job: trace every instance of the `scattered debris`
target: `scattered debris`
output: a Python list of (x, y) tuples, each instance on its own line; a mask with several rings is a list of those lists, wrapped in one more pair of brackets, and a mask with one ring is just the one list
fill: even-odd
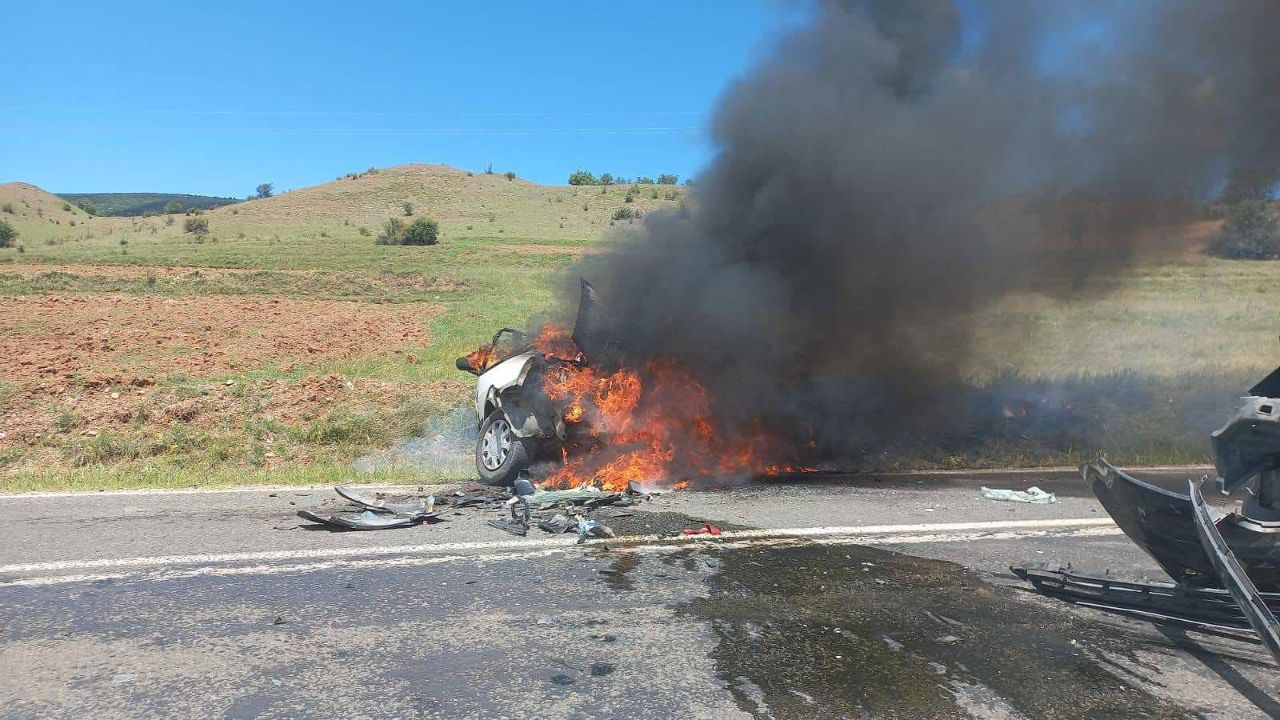
[(441, 522), (469, 508), (473, 511), (501, 511), (501, 516), (485, 520), (489, 526), (523, 538), (533, 526), (553, 535), (577, 531), (582, 542), (590, 538), (612, 538), (616, 534), (602, 520), (631, 517), (635, 514), (624, 509), (649, 501), (651, 496), (605, 491), (590, 485), (568, 490), (540, 490), (523, 475), (509, 489), (475, 483), (440, 491), (435, 494), (389, 496), (381, 492), (367, 492), (339, 486), (333, 489), (346, 506), (317, 508), (297, 511), (297, 516), (317, 525), (301, 525), (310, 528), (324, 526), (334, 530), (375, 530), (412, 527), (420, 524)]
[(1017, 502), (1035, 504), (1051, 504), (1056, 502), (1056, 495), (1045, 491), (1037, 487), (1033, 486), (1024, 491), (988, 488), (984, 486), (981, 488), (982, 496), (987, 499), (999, 501)]
[(112, 675), (111, 680), (112, 684), (122, 684), (131, 682), (135, 679), (136, 675), (132, 673), (118, 673)]
[(689, 528), (682, 530), (682, 535), (698, 535), (705, 534), (713, 536), (719, 536), (723, 531), (717, 526), (709, 523), (705, 523), (701, 527), (694, 529)]

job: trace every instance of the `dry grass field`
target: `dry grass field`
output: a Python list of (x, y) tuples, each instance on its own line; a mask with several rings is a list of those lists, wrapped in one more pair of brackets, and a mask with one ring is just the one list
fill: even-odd
[[(184, 233), (185, 215), (126, 218), (92, 217), (30, 184), (0, 184), (0, 217), (18, 229), (21, 248), (0, 249), (0, 489), (341, 481), (352, 474), (352, 459), (385, 450), (467, 402), (471, 378), (453, 368), (453, 358), (479, 345), (496, 327), (519, 323), (552, 303), (552, 279), (580, 255), (607, 246), (607, 233), (629, 227), (610, 218), (624, 206), (644, 213), (680, 206), (686, 188), (674, 186), (547, 186), (440, 166), (405, 165), (208, 211), (208, 233)], [(1180, 229), (1161, 228), (1144, 238), (1156, 260), (1091, 278), (1104, 291), (1066, 299), (1030, 293), (1011, 296), (972, 319), (977, 352), (957, 360), (976, 385), (999, 389), (999, 395), (1066, 414), (1069, 421), (1039, 427), (1034, 419), (982, 430), (983, 442), (953, 447), (903, 447), (883, 467), (994, 465), (1074, 462), (1099, 449), (1121, 462), (1164, 463), (1207, 459), (1206, 435), (1250, 382), (1280, 363), (1275, 288), (1280, 287), (1280, 263), (1213, 261), (1198, 251), (1216, 224), (1199, 220)], [(438, 219), (442, 242), (429, 247), (375, 246), (374, 236), (391, 217)], [(431, 477), (431, 468), (393, 467), (378, 472), (400, 481)]]

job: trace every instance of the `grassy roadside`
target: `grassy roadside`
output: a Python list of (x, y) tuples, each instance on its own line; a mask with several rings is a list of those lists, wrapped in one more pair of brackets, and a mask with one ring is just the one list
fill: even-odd
[[(325, 354), (295, 350), (182, 372), (172, 370), (174, 357), (227, 351), (216, 343), (254, 344), (270, 327), (241, 327), (213, 338), (202, 329), (166, 345), (121, 319), (119, 332), (60, 339), (67, 358), (84, 358), (92, 370), (121, 361), (159, 369), (142, 400), (125, 378), (14, 380), (24, 347), (0, 363), (0, 455), (0, 490), (332, 483), (352, 479), (352, 461), (422, 433), (429, 423), (468, 403), (473, 380), (452, 364), (502, 326), (519, 325), (555, 304), (554, 279), (584, 253), (601, 250), (600, 234), (612, 228), (609, 214), (623, 205), (628, 188), (558, 188), (412, 165), (212, 211), (207, 236), (182, 232), (182, 218), (92, 218), (26, 185), (12, 201), (26, 250), (0, 249), (0, 326), (42, 342), (65, 303), (13, 324), (13, 311), (43, 299), (74, 299), (84, 307), (124, 297), (168, 323), (176, 309), (208, 302), (207, 325), (217, 330), (219, 302), (234, 300), (239, 311), (287, 298), (293, 315), (271, 321), (295, 333), (300, 315), (334, 310), (318, 304), (336, 302), (361, 314), (333, 315), (351, 320), (393, 312), (411, 315), (424, 331), (389, 348), (372, 339), (356, 352)], [(906, 438), (853, 457), (855, 466), (870, 470), (1073, 465), (1101, 451), (1118, 463), (1135, 465), (1201, 463), (1208, 459), (1207, 434), (1221, 424), (1243, 391), (1280, 363), (1274, 288), (1280, 287), (1280, 263), (1220, 261), (1189, 254), (1170, 261), (1094, 275), (1088, 292), (1068, 297), (1026, 293), (1009, 296), (972, 318), (973, 351), (956, 359), (974, 387), (969, 423), (944, 437)], [(441, 219), (442, 244), (431, 247), (376, 246), (378, 223), (402, 213), (405, 201), (416, 203), (415, 215)], [(648, 212), (680, 204), (682, 189), (643, 187), (630, 206)], [(439, 469), (390, 468), (379, 471), (397, 482), (436, 477)]]

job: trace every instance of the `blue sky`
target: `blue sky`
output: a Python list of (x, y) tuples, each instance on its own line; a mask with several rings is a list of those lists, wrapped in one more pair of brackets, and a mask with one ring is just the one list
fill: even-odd
[(22, 180), (56, 192), (178, 192), (244, 197), (260, 182), (273, 182), (279, 190), (324, 182), (349, 171), (412, 162), (445, 163), (479, 171), (488, 165), (543, 183), (562, 183), (575, 168), (625, 175), (695, 174), (711, 154), (705, 126), (725, 82), (746, 70), (802, 11), (770, 0), (706, 0), (660, 3), (609, 3), (576, 1), (374, 2), (196, 2), (14, 3), (0, 10), (7, 33), (0, 61), (0, 181)]

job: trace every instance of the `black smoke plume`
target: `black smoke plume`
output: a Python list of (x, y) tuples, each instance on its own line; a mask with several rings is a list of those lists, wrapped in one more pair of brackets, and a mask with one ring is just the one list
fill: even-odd
[[(832, 458), (881, 441), (890, 434), (943, 426), (965, 410), (946, 400), (971, 352), (971, 315), (1010, 291), (1087, 292), (1089, 271), (1127, 261), (1126, 229), (1150, 223), (1159, 204), (1201, 201), (1217, 192), (1228, 174), (1242, 169), (1274, 175), (1280, 134), (1280, 4), (1273, 0), (1093, 2), (895, 0), (849, 1), (818, 4), (810, 24), (779, 40), (766, 59), (726, 89), (711, 127), (716, 152), (681, 211), (648, 214), (642, 230), (579, 262), (572, 275), (590, 278), (610, 306), (631, 360), (671, 356), (684, 362), (712, 392), (717, 420), (730, 433), (763, 424), (814, 439)], [(1125, 201), (1105, 212), (1075, 211), (1099, 198)]]

